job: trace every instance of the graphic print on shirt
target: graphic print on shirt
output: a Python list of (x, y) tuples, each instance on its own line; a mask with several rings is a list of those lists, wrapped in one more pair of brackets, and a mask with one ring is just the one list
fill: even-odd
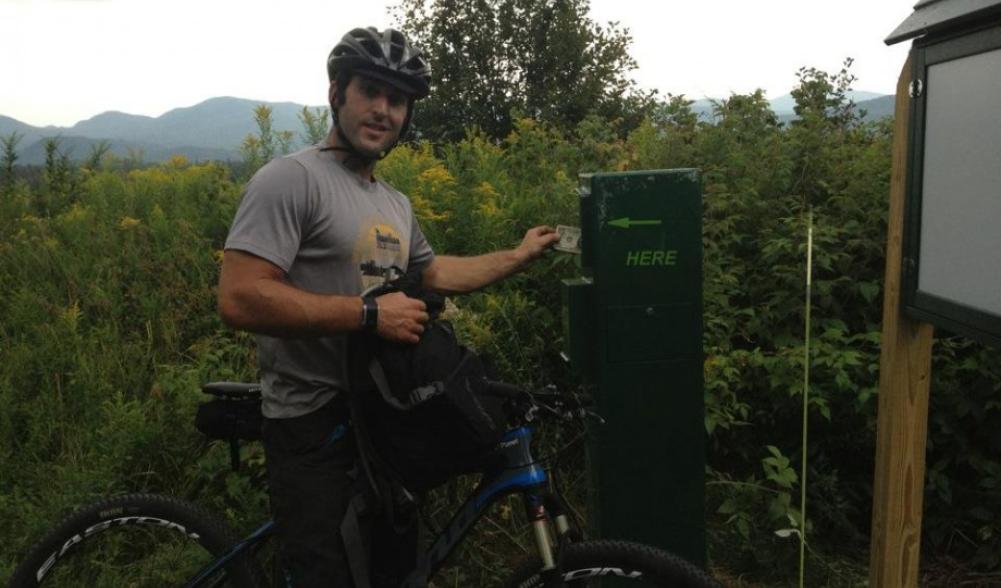
[(393, 279), (406, 270), (409, 253), (409, 246), (396, 228), (379, 220), (372, 222), (366, 222), (363, 226), (356, 244), (354, 257), (358, 265), (362, 290)]

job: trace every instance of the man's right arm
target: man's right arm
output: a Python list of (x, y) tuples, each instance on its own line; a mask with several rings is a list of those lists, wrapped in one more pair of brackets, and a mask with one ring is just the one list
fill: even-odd
[[(224, 254), (218, 292), (218, 310), (225, 323), (238, 329), (281, 337), (316, 336), (361, 329), (362, 302), (360, 297), (313, 294), (289, 285), (283, 270), (267, 260), (239, 250), (227, 249)], [(416, 343), (428, 318), (424, 303), (398, 292), (378, 297), (378, 318), (377, 333), (383, 338), (394, 341)]]

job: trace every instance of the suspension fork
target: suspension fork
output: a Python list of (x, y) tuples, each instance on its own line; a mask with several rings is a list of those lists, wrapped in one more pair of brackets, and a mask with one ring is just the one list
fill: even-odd
[(578, 540), (576, 533), (572, 533), (573, 530), (567, 513), (568, 509), (562, 497), (556, 493), (548, 493), (543, 498), (543, 502), (549, 517), (553, 522), (554, 527), (561, 548), (566, 541)]
[[(570, 528), (562, 503), (551, 494), (539, 494), (534, 491), (527, 491), (524, 495), (525, 500), (526, 516), (532, 528), (533, 535), (542, 564), (540, 575), (544, 588), (561, 588), (565, 585), (562, 580), (561, 552), (566, 542), (567, 534)], [(551, 520), (557, 534), (555, 542), (550, 527)]]

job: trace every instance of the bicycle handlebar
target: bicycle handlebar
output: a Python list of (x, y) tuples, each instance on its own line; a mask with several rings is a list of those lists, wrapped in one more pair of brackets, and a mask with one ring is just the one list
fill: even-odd
[(562, 394), (553, 386), (548, 386), (540, 390), (531, 391), (521, 387), (503, 382), (488, 379), (486, 382), (488, 394), (513, 401), (523, 412), (523, 419), (530, 422), (540, 415), (547, 415), (562, 420), (586, 419), (588, 417), (595, 417), (600, 423), (605, 422), (599, 415), (587, 409), (594, 405), (590, 400), (581, 398), (574, 394)]
[(503, 382), (487, 379), (485, 382), (487, 386), (487, 393), (494, 396), (514, 400), (525, 399), (531, 397), (531, 393), (523, 388)]

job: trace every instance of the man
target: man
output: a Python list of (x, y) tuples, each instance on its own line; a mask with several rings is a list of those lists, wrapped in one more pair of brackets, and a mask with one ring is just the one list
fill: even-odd
[[(428, 318), (424, 303), (397, 292), (373, 299), (360, 297), (365, 288), (400, 270), (420, 270), (425, 287), (448, 294), (474, 291), (518, 271), (559, 239), (552, 227), (539, 226), (528, 231), (518, 248), (472, 257), (435, 256), (420, 229), (407, 198), (373, 176), (376, 162), (392, 149), (409, 125), (414, 102), (429, 93), (430, 68), (421, 54), (400, 32), (370, 28), (351, 30), (328, 56), (329, 98), (334, 123), (324, 143), (275, 160), (263, 167), (249, 182), (227, 239), (219, 286), (219, 310), (226, 324), (258, 334), (258, 361), (262, 378), (265, 447), (274, 517), (294, 586), (352, 586), (339, 529), (357, 480), (355, 448), (343, 432), (346, 419), (347, 332), (368, 329), (389, 341), (417, 343)], [(378, 545), (371, 555), (380, 558)]]

